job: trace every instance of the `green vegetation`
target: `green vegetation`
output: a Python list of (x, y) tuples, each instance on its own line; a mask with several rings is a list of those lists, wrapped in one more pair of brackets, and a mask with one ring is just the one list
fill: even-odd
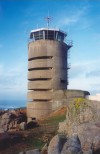
[(87, 102), (87, 100), (83, 98), (75, 98), (72, 103), (69, 104), (68, 109), (68, 113), (71, 114), (73, 115), (71, 116), (76, 116), (82, 111), (88, 107)]
[(59, 115), (61, 114), (54, 116), (50, 117), (46, 120), (45, 121), (44, 123), (52, 125), (58, 125), (60, 121), (61, 122), (64, 121), (66, 118), (66, 113), (62, 114), (64, 115)]
[(71, 123), (76, 122), (80, 123), (80, 118), (81, 116), (81, 120), (82, 122), (82, 118), (84, 122), (85, 116), (88, 112), (91, 112), (91, 109), (89, 100), (88, 100), (84, 98), (76, 98), (72, 101), (74, 102), (71, 102), (68, 106), (67, 116), (66, 117), (67, 121), (71, 121)]
[(31, 137), (26, 140), (27, 145), (30, 149), (31, 146), (33, 150), (33, 148), (36, 149), (34, 148), (38, 149), (41, 149), (44, 145), (45, 144), (42, 139), (42, 138), (37, 137), (33, 138), (33, 136), (31, 139)]
[(83, 98), (77, 98), (75, 99), (74, 100), (74, 104), (73, 105), (77, 114), (81, 112), (79, 111), (86, 109), (88, 107), (87, 100)]

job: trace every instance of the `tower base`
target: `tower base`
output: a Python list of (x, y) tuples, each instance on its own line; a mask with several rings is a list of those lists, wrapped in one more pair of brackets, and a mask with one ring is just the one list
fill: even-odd
[(68, 104), (71, 101), (75, 98), (86, 98), (91, 94), (87, 91), (77, 90), (57, 90), (53, 92), (53, 100), (51, 101), (38, 101), (28, 102), (27, 105), (27, 117), (29, 122), (30, 120), (31, 122), (32, 118), (36, 118), (38, 120), (44, 118), (51, 113), (61, 107)]

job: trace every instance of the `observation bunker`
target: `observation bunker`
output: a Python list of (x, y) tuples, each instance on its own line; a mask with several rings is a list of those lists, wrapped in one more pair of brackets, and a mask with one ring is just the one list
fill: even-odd
[[(65, 93), (69, 95), (70, 92), (67, 92), (68, 84), (68, 71), (69, 67), (68, 62), (68, 52), (71, 47), (72, 47), (72, 43), (71, 42), (67, 43), (65, 43), (65, 39), (67, 36), (67, 34), (59, 29), (42, 28), (40, 29), (32, 30), (30, 33), (30, 39), (28, 45), (28, 92), (27, 97), (28, 101), (27, 106), (27, 112), (28, 120), (30, 121), (31, 119), (35, 117), (37, 119), (43, 118), (49, 114), (63, 104), (64, 100), (64, 98), (66, 102), (66, 97)], [(84, 95), (81, 90), (82, 96)], [(72, 93), (74, 92), (75, 93), (73, 90)]]

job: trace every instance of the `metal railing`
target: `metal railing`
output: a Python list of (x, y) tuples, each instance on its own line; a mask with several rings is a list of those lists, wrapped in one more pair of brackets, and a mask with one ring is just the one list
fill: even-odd
[(73, 45), (73, 41), (71, 40), (66, 40), (65, 38), (65, 42), (67, 45), (72, 47)]

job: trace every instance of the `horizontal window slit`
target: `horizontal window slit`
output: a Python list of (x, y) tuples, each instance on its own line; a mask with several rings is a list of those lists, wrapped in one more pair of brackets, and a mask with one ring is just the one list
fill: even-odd
[(33, 57), (28, 59), (28, 61), (40, 59), (50, 59), (54, 56), (42, 56), (40, 57)]
[(47, 88), (49, 89), (40, 89), (28, 88), (28, 90), (41, 91), (51, 91), (52, 89)]
[(51, 80), (51, 78), (34, 78), (32, 79), (27, 79), (30, 81), (40, 81), (47, 80)]
[(28, 71), (37, 70), (49, 70), (53, 68), (51, 67), (45, 67), (41, 68), (42, 67), (38, 68), (32, 68), (28, 69)]
[(53, 89), (34, 89), (34, 91), (51, 91)]
[(35, 99), (32, 101), (42, 101), (40, 102), (45, 101), (50, 101), (52, 99), (41, 99), (43, 100), (39, 99)]

